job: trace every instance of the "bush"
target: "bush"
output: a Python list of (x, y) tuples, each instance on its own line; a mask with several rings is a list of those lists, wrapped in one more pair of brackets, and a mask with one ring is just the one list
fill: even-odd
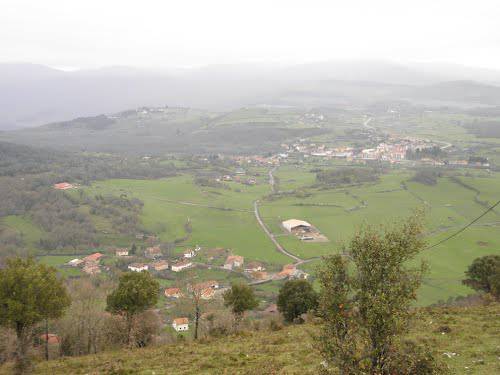
[(496, 299), (500, 297), (500, 255), (489, 255), (475, 259), (466, 272), (467, 279), (463, 280), (463, 284), (464, 284), (478, 291), (483, 291), (487, 293), (491, 293)]
[(436, 185), (437, 183), (438, 173), (434, 171), (430, 170), (418, 170), (412, 178), (412, 181), (427, 185)]
[(330, 170), (321, 171), (316, 174), (316, 180), (319, 185), (327, 186), (348, 185), (370, 182), (374, 182), (378, 180), (379, 176), (378, 171), (372, 168), (344, 168), (340, 169)]

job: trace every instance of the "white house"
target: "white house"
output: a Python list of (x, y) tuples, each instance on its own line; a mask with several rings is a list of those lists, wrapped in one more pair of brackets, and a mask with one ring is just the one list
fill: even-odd
[(184, 318), (177, 318), (173, 320), (172, 327), (178, 332), (187, 331), (189, 328), (189, 323), (188, 318), (182, 317)]
[(67, 263), (68, 265), (73, 267), (77, 267), (83, 264), (84, 262), (83, 260), (76, 258), (77, 259), (73, 259)]
[(256, 272), (260, 272), (265, 270), (265, 268), (260, 263), (256, 262), (249, 262), (245, 267), (244, 271), (248, 273)]
[(149, 267), (148, 266), (147, 264), (139, 263), (133, 263), (129, 265), (128, 264), (128, 269), (134, 272), (138, 272), (147, 271)]
[(235, 255), (231, 255), (229, 256), (228, 256), (223, 267), (224, 267), (224, 269), (232, 270), (234, 268), (240, 267), (242, 266), (244, 262), (244, 258), (241, 256)]
[(179, 272), (192, 266), (192, 263), (189, 261), (184, 261), (172, 265), (171, 268), (171, 270), (175, 272)]
[(119, 248), (121, 249), (116, 249), (115, 254), (115, 255), (120, 257), (123, 256), (128, 256), (129, 252), (129, 250), (125, 248)]
[(183, 254), (184, 258), (192, 258), (196, 256), (196, 252), (194, 250), (190, 249), (186, 250)]

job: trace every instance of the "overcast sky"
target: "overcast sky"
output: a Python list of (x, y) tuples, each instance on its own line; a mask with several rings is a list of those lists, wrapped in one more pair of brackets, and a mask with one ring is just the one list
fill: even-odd
[(0, 61), (38, 63), (61, 67), (94, 67), (110, 65), (123, 65), (145, 67), (184, 67), (211, 64), (253, 62), (296, 63), (342, 59), (384, 59), (403, 62), (414, 61), (436, 61), (495, 68), (500, 67), (500, 8), (498, 0), (333, 0), (326, 1), (310, 0), (173, 0), (0, 0)]

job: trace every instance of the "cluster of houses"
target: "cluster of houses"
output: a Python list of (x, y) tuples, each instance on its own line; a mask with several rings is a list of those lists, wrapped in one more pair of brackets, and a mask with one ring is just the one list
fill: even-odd
[[(201, 249), (201, 247), (197, 246), (193, 249), (188, 249), (182, 254), (182, 259), (170, 264), (166, 259), (159, 259), (163, 256), (159, 246), (147, 247), (143, 255), (153, 261), (149, 263), (133, 263), (127, 266), (129, 270), (135, 272), (139, 272), (152, 270), (157, 271), (163, 271), (169, 269), (174, 272), (179, 272), (192, 267), (193, 263), (191, 259), (194, 258)], [(124, 252), (118, 253), (118, 249), (117, 251), (116, 256), (126, 256)]]
[(288, 265), (284, 265), (282, 271), (275, 275), (275, 279), (308, 279), (309, 275), (309, 274), (299, 269), (293, 264), (286, 264)]
[(209, 300), (215, 297), (216, 292), (222, 293), (224, 289), (220, 285), (218, 281), (214, 280), (207, 281), (195, 284), (189, 284), (186, 289), (188, 293), (184, 293), (181, 288), (177, 287), (169, 287), (164, 290), (164, 297), (171, 299), (178, 299), (183, 297), (187, 295), (191, 295), (196, 294), (200, 298), (204, 300)]
[(244, 257), (236, 255), (229, 255), (226, 259), (223, 268), (229, 270), (234, 270), (232, 269), (243, 267), (244, 261)]
[(407, 158), (407, 152), (426, 149), (436, 147), (436, 143), (429, 140), (423, 140), (410, 137), (400, 138), (394, 137), (371, 148), (356, 148), (344, 146), (333, 148), (323, 144), (309, 143), (304, 139), (290, 145), (282, 145), (289, 152), (301, 153), (305, 157), (321, 157), (327, 159), (337, 158), (342, 159), (346, 159), (349, 161), (357, 160), (368, 161), (372, 160), (385, 161), (393, 163), (401, 162)]
[(253, 177), (245, 177), (240, 174), (237, 174), (233, 176), (229, 175), (225, 175), (218, 177), (214, 178), (216, 182), (228, 182), (232, 181), (246, 185), (256, 185), (257, 183), (257, 179)]
[(103, 256), (104, 255), (98, 252), (89, 255), (81, 259), (77, 258), (71, 260), (66, 264), (71, 267), (77, 267), (82, 269), (82, 271), (90, 275), (94, 275), (100, 273), (101, 271), (100, 265), (100, 261)]

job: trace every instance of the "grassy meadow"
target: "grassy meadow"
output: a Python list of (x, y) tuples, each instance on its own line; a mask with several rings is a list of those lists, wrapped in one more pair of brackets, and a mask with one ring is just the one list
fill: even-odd
[[(159, 234), (163, 242), (189, 236), (182, 246), (225, 247), (249, 260), (259, 260), (278, 267), (291, 261), (277, 251), (258, 226), (253, 214), (253, 201), (261, 200), (260, 212), (266, 224), (286, 249), (303, 258), (312, 258), (338, 251), (360, 225), (367, 224), (388, 224), (408, 215), (416, 208), (424, 208), (426, 215), (426, 241), (431, 245), (451, 234), (482, 213), (486, 208), (475, 200), (476, 195), (482, 201), (493, 202), (500, 185), (500, 174), (491, 174), (486, 177), (459, 177), (466, 185), (474, 187), (475, 191), (458, 183), (447, 177), (439, 178), (437, 185), (425, 185), (411, 181), (412, 171), (395, 169), (383, 175), (377, 183), (323, 190), (312, 186), (316, 180), (309, 166), (286, 166), (276, 171), (281, 191), (301, 190), (307, 193), (306, 197), (290, 195), (274, 200), (262, 199), (271, 191), (263, 176), (259, 178), (259, 184), (253, 187), (229, 182), (230, 189), (200, 187), (193, 183), (193, 177), (187, 174), (171, 178), (151, 181), (139, 180), (110, 180), (97, 182), (87, 189), (88, 194), (123, 194), (143, 200), (145, 204), (141, 220), (147, 229)], [(425, 305), (460, 295), (467, 295), (472, 291), (461, 284), (464, 271), (475, 257), (500, 252), (500, 240), (499, 231), (500, 211), (495, 211), (486, 216), (462, 234), (443, 244), (423, 253), (422, 257), (432, 266), (420, 292), (419, 304)], [(285, 233), (280, 226), (281, 221), (295, 217), (309, 221), (328, 237), (329, 243), (307, 243)], [(314, 274), (314, 262), (301, 267)], [(192, 233), (186, 233), (184, 226), (188, 219), (192, 226)]]
[[(229, 181), (223, 187), (208, 187), (195, 184), (193, 175), (189, 173), (159, 180), (138, 180), (116, 179), (98, 181), (82, 189), (89, 195), (108, 194), (138, 198), (145, 203), (140, 219), (142, 227), (158, 235), (162, 242), (179, 242), (174, 252), (181, 252), (185, 247), (224, 248), (245, 257), (245, 261), (256, 260), (266, 263), (269, 270), (279, 270), (283, 264), (291, 262), (290, 258), (278, 252), (258, 225), (253, 212), (253, 201), (260, 200), (260, 213), (265, 223), (276, 238), (288, 251), (304, 259), (327, 255), (338, 251), (362, 224), (389, 224), (407, 216), (416, 208), (423, 208), (426, 215), (426, 241), (431, 245), (450, 235), (481, 214), (487, 205), (497, 201), (500, 188), (500, 173), (481, 171), (457, 171), (458, 178), (439, 177), (436, 185), (426, 185), (411, 181), (414, 171), (392, 168), (375, 183), (334, 188), (323, 188), (316, 186), (314, 168), (325, 167), (325, 161), (311, 161), (301, 164), (284, 164), (275, 173), (278, 189), (286, 194), (269, 199), (270, 189), (265, 168), (249, 168), (249, 173), (257, 176), (258, 184), (251, 186)], [(474, 258), (489, 254), (500, 254), (500, 209), (496, 209), (455, 238), (424, 252), (421, 257), (430, 264), (430, 270), (420, 291), (419, 304), (426, 305), (473, 292), (461, 284), (464, 272)], [(291, 218), (307, 220), (329, 238), (328, 242), (308, 243), (284, 232), (280, 223)], [(2, 220), (2, 226), (22, 234), (29, 248), (34, 248), (36, 243), (44, 234), (28, 217), (8, 216)], [(129, 246), (136, 241), (134, 233), (124, 234), (114, 233), (107, 218), (91, 215), (103, 245)], [(317, 261), (300, 266), (307, 272), (314, 274)], [(278, 284), (270, 283), (265, 289), (276, 289)], [(185, 228), (188, 221), (192, 229), (189, 233)], [(80, 206), (81, 212), (88, 212), (88, 207)], [(63, 249), (57, 253), (71, 254)], [(64, 274), (73, 272), (64, 268)]]
[[(185, 341), (170, 345), (148, 348), (105, 352), (101, 354), (38, 362), (35, 367), (34, 374), (79, 374), (98, 373), (121, 374), (291, 374), (317, 374), (322, 360), (312, 339), (311, 333), (317, 332), (318, 326), (307, 324), (286, 326), (280, 330), (272, 331), (263, 327), (260, 331), (243, 332), (238, 335), (213, 339), (206, 339), (199, 342)], [(420, 311), (407, 338), (429, 345), (437, 359), (447, 366), (451, 374), (464, 374), (487, 375), (498, 373), (500, 369), (498, 357), (499, 322), (496, 318), (500, 312), (498, 303), (484, 307), (432, 309)], [(0, 373), (9, 373), (9, 364), (0, 368)]]

